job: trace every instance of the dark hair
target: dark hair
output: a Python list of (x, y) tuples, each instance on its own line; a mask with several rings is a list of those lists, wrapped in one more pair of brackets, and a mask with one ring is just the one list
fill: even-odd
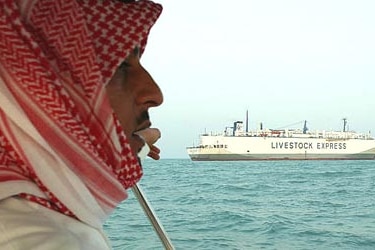
[(135, 2), (135, 0), (120, 0), (121, 2), (128, 3)]

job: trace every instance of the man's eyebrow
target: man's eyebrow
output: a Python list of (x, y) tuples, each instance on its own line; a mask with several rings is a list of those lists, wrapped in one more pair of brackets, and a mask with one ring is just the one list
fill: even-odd
[(137, 46), (133, 49), (132, 54), (135, 56), (139, 56), (140, 50), (138, 46)]

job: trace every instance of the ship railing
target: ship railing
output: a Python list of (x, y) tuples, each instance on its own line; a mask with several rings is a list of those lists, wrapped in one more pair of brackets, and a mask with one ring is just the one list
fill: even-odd
[[(311, 138), (334, 139), (368, 139), (370, 140), (375, 139), (369, 134), (359, 133), (351, 131), (341, 132), (343, 131), (311, 131), (304, 133), (300, 130), (283, 130), (285, 131), (277, 130), (271, 130), (265, 129), (267, 130), (247, 131), (249, 132), (243, 131), (235, 131), (234, 136), (255, 137), (278, 137)], [(228, 132), (223, 133), (211, 134), (211, 136), (233, 136), (233, 134)]]

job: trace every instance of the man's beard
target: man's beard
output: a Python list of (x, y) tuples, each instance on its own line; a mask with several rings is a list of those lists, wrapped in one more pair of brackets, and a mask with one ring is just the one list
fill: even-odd
[(144, 122), (149, 120), (150, 119), (148, 111), (145, 111), (141, 113), (139, 117), (138, 115), (136, 122), (137, 120), (137, 124), (142, 124)]

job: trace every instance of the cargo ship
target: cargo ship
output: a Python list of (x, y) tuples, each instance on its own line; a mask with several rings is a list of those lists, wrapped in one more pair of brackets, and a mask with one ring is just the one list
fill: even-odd
[(235, 121), (232, 127), (227, 127), (224, 132), (215, 134), (209, 134), (205, 133), (200, 136), (200, 143), (196, 146), (187, 147), (187, 152), (192, 161), (211, 161), (260, 160), (375, 160), (375, 141), (370, 132), (366, 133), (359, 133), (347, 130), (347, 118), (343, 119), (343, 129), (339, 131), (309, 131), (307, 127), (307, 121), (304, 120), (302, 129), (264, 129), (262, 123), (255, 131), (248, 131), (248, 119), (246, 114), (246, 130), (242, 121)]

